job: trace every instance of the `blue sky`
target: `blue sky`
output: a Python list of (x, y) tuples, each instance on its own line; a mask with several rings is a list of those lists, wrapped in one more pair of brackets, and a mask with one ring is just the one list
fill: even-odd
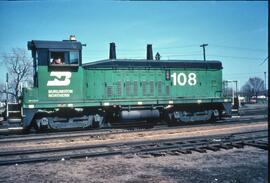
[[(252, 2), (248, 1), (230, 2), (218, 2), (214, 1), (204, 2), (158, 2), (104, 1), (63, 0), (55, 1), (43, 1), (25, 1), (13, 2), (0, 1), (0, 53), (9, 52), (11, 48), (17, 47), (26, 49), (27, 41), (34, 40), (60, 40), (67, 39), (69, 35), (75, 34), (78, 40), (88, 45), (83, 49), (83, 63), (108, 58), (109, 42), (115, 42), (117, 47), (117, 58), (145, 58), (146, 43), (153, 44), (154, 55), (157, 51), (161, 54), (161, 59), (203, 59), (202, 48), (198, 46), (203, 43), (208, 43), (206, 50), (206, 60), (219, 60), (223, 62), (223, 79), (228, 80), (238, 80), (240, 87), (251, 77), (257, 76), (263, 79), (265, 70), (268, 76), (268, 61), (260, 65), (267, 56), (268, 40), (268, 2)], [(4, 82), (5, 69), (0, 59), (0, 82)]]

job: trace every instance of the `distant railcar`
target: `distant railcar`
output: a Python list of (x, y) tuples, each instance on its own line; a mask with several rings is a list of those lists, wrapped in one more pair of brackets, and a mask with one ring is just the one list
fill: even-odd
[[(110, 49), (110, 59), (82, 64), (82, 44), (75, 40), (53, 41), (41, 41), (33, 40), (28, 43), (28, 49), (32, 51), (34, 70), (34, 87), (30, 88), (24, 88), (22, 93), (21, 102), (22, 126), (26, 129), (33, 127), (40, 129), (85, 128), (108, 126), (113, 125), (115, 122), (126, 123), (139, 120), (152, 123), (158, 120), (162, 120), (169, 124), (175, 124), (185, 122), (214, 120), (230, 114), (231, 100), (222, 96), (222, 63), (218, 61), (176, 60), (153, 60), (151, 47), (148, 46), (147, 59), (116, 59), (115, 45), (112, 42)], [(58, 59), (57, 63), (54, 61)]]

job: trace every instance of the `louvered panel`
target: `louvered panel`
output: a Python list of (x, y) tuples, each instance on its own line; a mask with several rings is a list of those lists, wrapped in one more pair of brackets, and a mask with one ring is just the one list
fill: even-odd
[(158, 81), (158, 96), (162, 96), (162, 81)]
[(166, 85), (166, 95), (169, 96), (170, 94), (170, 86), (168, 85)]
[(138, 96), (138, 81), (134, 81), (134, 96)]
[(113, 93), (112, 90), (112, 86), (107, 86), (107, 97), (112, 97)]
[(117, 96), (121, 96), (122, 94), (122, 85), (121, 81), (118, 81), (117, 84)]
[(126, 94), (127, 96), (131, 96), (131, 94), (130, 91), (131, 93), (130, 89), (131, 85), (130, 87), (131, 84), (130, 81), (126, 81)]
[(147, 96), (147, 87), (146, 89), (147, 85), (146, 81), (142, 81), (142, 89), (143, 93), (142, 91), (143, 95), (143, 96)]
[(150, 91), (149, 95), (152, 96), (154, 96), (154, 81), (150, 81)]

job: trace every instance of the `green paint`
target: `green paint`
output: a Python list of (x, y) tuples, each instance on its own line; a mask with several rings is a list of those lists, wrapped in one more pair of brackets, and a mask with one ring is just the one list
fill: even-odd
[[(38, 66), (38, 88), (26, 89), (23, 90), (23, 107), (28, 108), (30, 104), (34, 104), (35, 108), (52, 108), (62, 106), (68, 107), (68, 104), (72, 104), (74, 107), (95, 106), (99, 106), (106, 102), (117, 105), (137, 105), (138, 100), (146, 104), (168, 104), (168, 100), (173, 100), (174, 104), (179, 103), (196, 103), (198, 98), (203, 102), (223, 102), (222, 93), (222, 70), (188, 69), (170, 69), (170, 76), (174, 73), (178, 74), (182, 73), (180, 77), (180, 84), (185, 83), (182, 87), (178, 82), (174, 85), (173, 77), (170, 77), (170, 80), (166, 80), (165, 74), (167, 69), (112, 69), (98, 69), (86, 70), (80, 66), (75, 72), (68, 68), (64, 70), (71, 73), (71, 77), (64, 75), (58, 78), (55, 76), (50, 76), (51, 72), (61, 72), (53, 69), (49, 70), (48, 66)], [(188, 81), (188, 75), (193, 72), (196, 76), (196, 85), (190, 85)], [(49, 81), (53, 81), (56, 79), (67, 86), (47, 86)], [(184, 74), (186, 77), (186, 82), (185, 82)]]

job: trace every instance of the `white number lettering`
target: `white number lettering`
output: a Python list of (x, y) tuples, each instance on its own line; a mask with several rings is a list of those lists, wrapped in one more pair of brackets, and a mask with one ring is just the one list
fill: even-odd
[(170, 76), (173, 77), (173, 84), (174, 86), (177, 85), (177, 81), (176, 76), (178, 74), (174, 73)]
[(196, 85), (197, 81), (196, 78), (196, 74), (194, 73), (189, 73), (188, 76), (184, 73), (180, 73), (178, 74), (174, 73), (170, 76), (173, 78), (173, 85), (176, 86), (177, 84), (181, 86), (183, 86), (187, 84), (187, 83), (191, 86), (192, 86)]
[[(50, 73), (50, 76), (55, 77), (54, 80), (50, 81), (47, 82), (47, 86), (68, 86), (70, 83), (70, 79), (72, 75), (71, 72), (54, 72), (54, 71)], [(62, 80), (60, 79), (63, 78)]]
[(196, 74), (194, 73), (190, 73), (188, 76), (189, 80), (188, 78), (188, 84), (192, 86), (195, 85), (196, 85), (197, 81), (196, 80)]
[(185, 85), (187, 81), (187, 77), (186, 77), (185, 73), (179, 73), (177, 77), (178, 84), (181, 86), (184, 86)]

